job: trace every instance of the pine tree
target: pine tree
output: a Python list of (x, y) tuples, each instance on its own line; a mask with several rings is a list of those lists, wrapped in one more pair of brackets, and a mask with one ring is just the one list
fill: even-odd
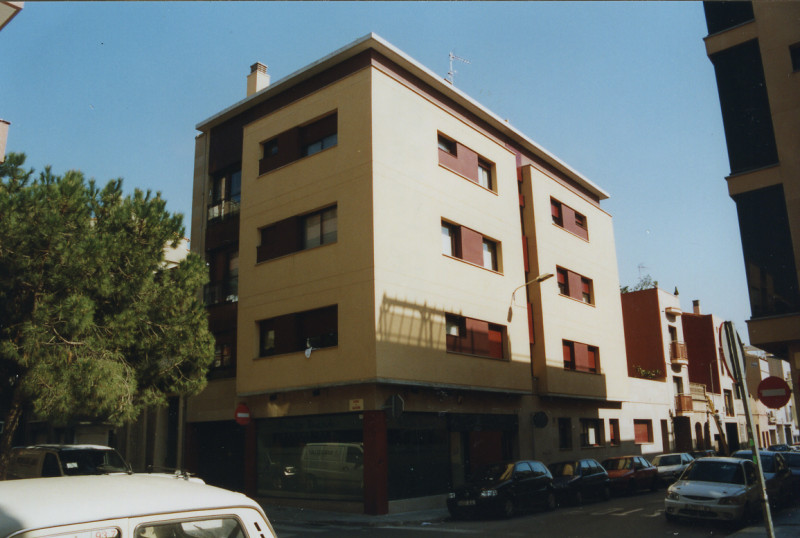
[(206, 385), (205, 375), (213, 357), (213, 340), (198, 292), (207, 281), (207, 268), (202, 259), (192, 253), (172, 269), (165, 264), (164, 247), (175, 247), (184, 234), (181, 214), (170, 214), (162, 197), (136, 190), (133, 195), (123, 195), (121, 179), (113, 180), (100, 189), (76, 170), (55, 176), (49, 167), (36, 176), (33, 170), (24, 170), (25, 154), (9, 154), (0, 167), (0, 399), (8, 408), (0, 441), (0, 476), (4, 475), (9, 450), (23, 410), (28, 407), (37, 418), (62, 426), (81, 419), (120, 425), (136, 418), (144, 407), (165, 404), (167, 396), (196, 394)]

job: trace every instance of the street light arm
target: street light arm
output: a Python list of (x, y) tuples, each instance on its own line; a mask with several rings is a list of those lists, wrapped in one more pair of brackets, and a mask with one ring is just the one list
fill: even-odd
[(508, 311), (508, 315), (507, 319), (509, 323), (511, 322), (513, 313), (513, 307), (515, 296), (516, 291), (533, 283), (539, 283), (550, 278), (554, 276), (552, 273), (544, 273), (531, 280), (521, 285), (514, 289), (511, 296), (511, 300)]

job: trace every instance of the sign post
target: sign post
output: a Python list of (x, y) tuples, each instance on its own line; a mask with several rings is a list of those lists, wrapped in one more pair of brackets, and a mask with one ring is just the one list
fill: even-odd
[(761, 493), (762, 511), (768, 538), (775, 538), (773, 525), (762, 465), (757, 442), (753, 434), (753, 423), (749, 400), (749, 396), (746, 386), (744, 373), (743, 350), (740, 338), (732, 322), (726, 320), (720, 328), (720, 335), (724, 359), (731, 372), (739, 388), (745, 410), (749, 443), (752, 450), (754, 462), (758, 470), (758, 475)]

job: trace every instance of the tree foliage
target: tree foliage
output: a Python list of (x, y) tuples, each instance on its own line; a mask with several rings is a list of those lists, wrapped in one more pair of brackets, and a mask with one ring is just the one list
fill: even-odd
[(658, 287), (658, 282), (653, 280), (649, 274), (640, 277), (637, 283), (633, 286), (621, 286), (620, 291), (622, 294), (649, 289), (656, 288)]
[(145, 406), (164, 404), (168, 395), (187, 395), (199, 392), (205, 385), (205, 374), (213, 358), (213, 341), (198, 293), (207, 280), (207, 267), (194, 253), (171, 269), (165, 262), (164, 247), (176, 247), (183, 234), (182, 215), (169, 213), (161, 196), (136, 190), (133, 195), (123, 195), (121, 179), (109, 181), (102, 189), (75, 170), (58, 177), (48, 168), (38, 174), (24, 168), (25, 155), (11, 153), (0, 167), (0, 390), (6, 394), (9, 411), (0, 443), (0, 453), (7, 453), (22, 407), (28, 405), (37, 418), (64, 425), (78, 419), (98, 421), (118, 425), (135, 418)]

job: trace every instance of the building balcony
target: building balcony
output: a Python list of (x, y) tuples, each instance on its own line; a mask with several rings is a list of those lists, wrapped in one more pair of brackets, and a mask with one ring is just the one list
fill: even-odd
[(211, 306), (224, 303), (238, 302), (238, 275), (223, 281), (206, 285), (204, 289), (204, 302), (206, 306)]
[(688, 357), (686, 343), (677, 341), (672, 341), (669, 348), (670, 350), (670, 360), (673, 365), (688, 365)]
[(693, 400), (692, 395), (680, 394), (675, 396), (675, 410), (676, 414), (681, 415), (689, 413), (693, 411)]
[(208, 220), (210, 221), (218, 219), (225, 219), (235, 214), (239, 214), (240, 205), (239, 200), (222, 200), (215, 204), (208, 206)]

